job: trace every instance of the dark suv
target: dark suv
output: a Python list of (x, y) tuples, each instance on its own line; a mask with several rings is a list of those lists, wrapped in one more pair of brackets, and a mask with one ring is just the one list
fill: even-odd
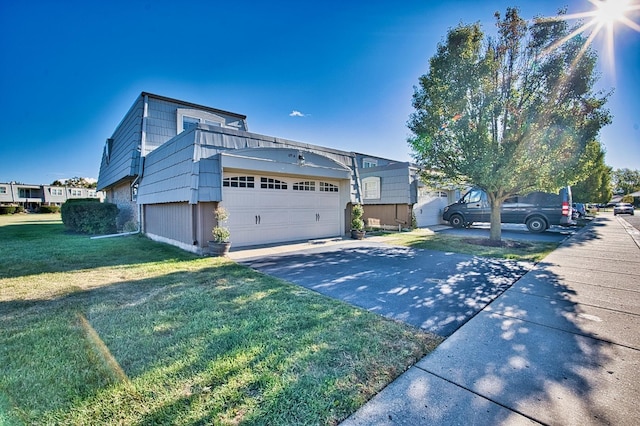
[[(568, 186), (561, 189), (558, 194), (535, 192), (522, 196), (517, 196), (504, 200), (501, 211), (501, 223), (525, 223), (530, 232), (542, 232), (554, 225), (568, 226), (576, 224), (572, 219), (572, 201), (571, 190)], [(490, 206), (486, 193), (478, 188), (472, 188), (457, 202), (446, 207), (443, 213), (443, 220), (448, 221), (454, 228), (469, 227), (473, 222), (490, 222)]]

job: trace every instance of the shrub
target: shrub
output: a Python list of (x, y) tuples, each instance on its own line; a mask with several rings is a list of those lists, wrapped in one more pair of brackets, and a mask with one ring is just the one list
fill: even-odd
[(352, 215), (351, 228), (352, 230), (361, 231), (364, 229), (364, 222), (362, 218), (364, 210), (361, 204), (355, 204), (352, 209)]
[(60, 207), (53, 205), (49, 206), (40, 206), (39, 209), (39, 213), (56, 213), (60, 212)]
[(222, 226), (229, 219), (229, 214), (227, 210), (223, 207), (219, 206), (214, 212), (217, 224), (212, 230), (213, 241), (218, 243), (229, 242), (230, 238), (230, 231), (226, 226)]
[(16, 206), (0, 206), (0, 215), (6, 215), (13, 214), (16, 212), (17, 208)]
[(91, 199), (84, 200), (74, 199), (64, 203), (61, 208), (62, 220), (66, 228), (76, 232), (91, 234), (107, 234), (116, 232), (116, 218), (118, 214), (118, 208), (115, 204), (109, 203), (100, 203), (99, 200)]

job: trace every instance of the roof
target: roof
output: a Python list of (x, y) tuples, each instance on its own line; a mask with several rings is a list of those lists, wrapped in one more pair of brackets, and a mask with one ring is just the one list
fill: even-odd
[(159, 100), (163, 100), (168, 102), (177, 103), (191, 108), (204, 110), (210, 112), (218, 114), (224, 114), (233, 116), (246, 121), (246, 115), (236, 113), (214, 108), (189, 102), (154, 94), (147, 92), (141, 92), (141, 97), (148, 96)]

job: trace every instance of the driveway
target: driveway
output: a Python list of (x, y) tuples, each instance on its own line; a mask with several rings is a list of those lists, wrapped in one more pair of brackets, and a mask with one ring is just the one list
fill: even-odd
[(445, 337), (450, 335), (527, 272), (533, 265), (528, 263), (505, 260), (479, 258), (475, 256), (414, 249), (370, 242), (345, 241), (339, 245), (238, 261), (263, 273), (281, 278), (326, 295), (412, 325)]

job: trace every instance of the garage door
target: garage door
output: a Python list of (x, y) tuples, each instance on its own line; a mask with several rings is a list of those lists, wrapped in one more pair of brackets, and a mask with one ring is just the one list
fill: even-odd
[(223, 181), (223, 205), (230, 213), (227, 225), (231, 232), (231, 241), (235, 247), (337, 236), (343, 234), (340, 219), (343, 213), (340, 207), (339, 181), (288, 178), (268, 176), (254, 176), (234, 174), (225, 174)]
[(420, 190), (418, 197), (418, 203), (415, 204), (413, 210), (415, 214), (418, 227), (423, 227), (441, 224), (442, 210), (449, 204), (447, 192), (442, 191), (432, 191)]

